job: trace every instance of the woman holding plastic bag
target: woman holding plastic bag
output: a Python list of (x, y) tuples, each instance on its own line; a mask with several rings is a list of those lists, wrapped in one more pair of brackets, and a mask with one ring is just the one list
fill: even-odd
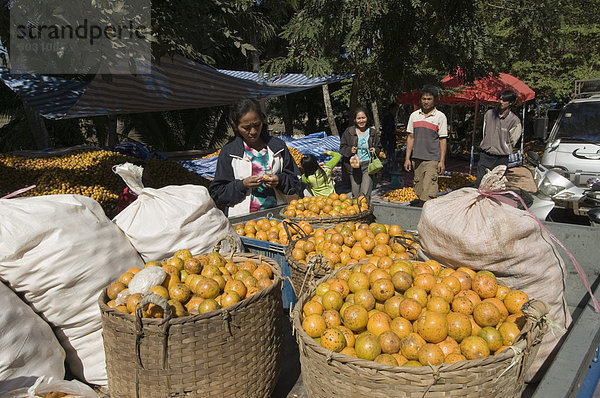
[(216, 203), (227, 206), (227, 216), (235, 216), (270, 208), (289, 201), (301, 191), (298, 168), (285, 143), (280, 139), (269, 136), (265, 124), (265, 116), (256, 100), (244, 99), (233, 104), (230, 110), (230, 122), (235, 133), (236, 137), (222, 148), (218, 158), (215, 176), (209, 188), (211, 196)]
[(369, 122), (367, 110), (361, 107), (357, 107), (354, 113), (353, 124), (344, 131), (340, 140), (340, 152), (343, 156), (343, 166), (349, 174), (351, 183), (353, 197), (356, 198), (363, 193), (369, 200), (373, 186), (373, 181), (369, 172), (369, 164), (372, 156), (378, 156), (382, 149), (377, 131), (373, 128), (369, 127)]

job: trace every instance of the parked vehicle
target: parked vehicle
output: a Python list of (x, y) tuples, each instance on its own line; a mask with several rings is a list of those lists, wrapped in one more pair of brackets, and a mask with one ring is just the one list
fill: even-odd
[(573, 98), (563, 109), (546, 141), (546, 145), (541, 162), (545, 167), (557, 171), (578, 187), (587, 187), (588, 180), (600, 177), (600, 79), (576, 81)]

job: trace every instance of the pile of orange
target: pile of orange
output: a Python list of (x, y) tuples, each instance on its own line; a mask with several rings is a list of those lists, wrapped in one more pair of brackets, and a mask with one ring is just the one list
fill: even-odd
[(369, 210), (368, 202), (362, 196), (357, 199), (351, 199), (345, 194), (332, 193), (327, 197), (321, 196), (307, 197), (300, 199), (291, 201), (284, 211), (286, 217), (314, 218), (319, 217), (330, 217), (344, 215), (355, 215)]
[(412, 257), (417, 246), (413, 236), (404, 232), (400, 226), (375, 223), (370, 224), (354, 222), (346, 222), (329, 229), (318, 228), (314, 230), (313, 234), (306, 239), (295, 241), (291, 254), (294, 259), (304, 264), (312, 255), (321, 254), (328, 260), (333, 270), (346, 265), (357, 263), (364, 260), (368, 260), (382, 268), (390, 268), (395, 259), (406, 259)]
[[(237, 264), (223, 257), (217, 252), (212, 252), (206, 255), (202, 254), (193, 256), (189, 251), (184, 249), (176, 252), (173, 257), (162, 261), (149, 261), (144, 267), (162, 267), (166, 272), (167, 276), (162, 284), (151, 287), (150, 291), (166, 299), (174, 318), (194, 314), (204, 313), (233, 305), (269, 286), (274, 282), (272, 268), (264, 262), (259, 264), (251, 260), (247, 260)], [(134, 267), (121, 275), (118, 281), (112, 283), (107, 287), (108, 306), (129, 314), (134, 314), (142, 298), (142, 293), (129, 294), (128, 285), (134, 277), (142, 269)], [(156, 304), (149, 304), (143, 311), (143, 317), (154, 318), (164, 318), (164, 309)]]
[(339, 270), (334, 278), (317, 286), (315, 295), (303, 305), (302, 324), (304, 331), (326, 349), (355, 357), (395, 366), (435, 366), (447, 363), (483, 358), (497, 354), (513, 344), (525, 321), (521, 308), (529, 299), (526, 293), (499, 284), (493, 274), (487, 271), (476, 272), (463, 266), (455, 270), (443, 267), (435, 261), (420, 262), (404, 260), (395, 262), (388, 270), (361, 264)]
[[(265, 219), (250, 220), (245, 223), (240, 222), (235, 224), (234, 227), (238, 235), (284, 245), (288, 245), (290, 240), (284, 226), (285, 221), (290, 221), (289, 219), (285, 219), (280, 222), (276, 220), (264, 218)], [(301, 221), (298, 225), (307, 233), (312, 233), (312, 228), (309, 223), (305, 221)], [(288, 229), (293, 240), (297, 239), (300, 237), (298, 233), (292, 229)]]

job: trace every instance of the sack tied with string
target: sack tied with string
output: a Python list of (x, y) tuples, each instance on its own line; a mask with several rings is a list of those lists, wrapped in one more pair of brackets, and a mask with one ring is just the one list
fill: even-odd
[[(120, 176), (128, 186), (139, 197), (113, 219), (114, 223), (126, 234), (132, 244), (146, 262), (158, 260), (173, 255), (178, 249), (188, 249), (194, 254), (210, 252), (221, 236), (232, 234), (237, 247), (241, 248), (241, 241), (227, 217), (216, 206), (205, 187), (196, 185), (172, 185), (157, 189), (144, 187), (142, 182), (143, 168), (129, 163), (114, 167), (114, 172)], [(223, 252), (231, 252), (230, 246), (227, 242), (223, 247)]]
[[(489, 270), (495, 274), (499, 282), (511, 288), (524, 291), (529, 297), (544, 301), (550, 306), (549, 319), (562, 328), (567, 328), (572, 320), (564, 294), (566, 279), (565, 264), (551, 238), (532, 214), (487, 195), (506, 190), (505, 166), (498, 166), (483, 177), (479, 190), (474, 188), (463, 188), (427, 202), (424, 206), (418, 227), (421, 244), (419, 257), (436, 260), (444, 265), (455, 269), (464, 266), (477, 270)], [(560, 339), (561, 332), (555, 326), (545, 336), (534, 361), (526, 374), (526, 380), (531, 381)]]

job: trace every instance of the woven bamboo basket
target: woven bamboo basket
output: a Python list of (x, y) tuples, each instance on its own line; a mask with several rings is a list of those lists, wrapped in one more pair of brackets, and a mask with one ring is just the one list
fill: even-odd
[[(306, 334), (301, 325), (301, 314), (303, 306), (316, 291), (312, 289), (299, 299), (293, 312), (293, 326), (299, 346), (302, 377), (307, 392), (310, 397), (373, 397), (378, 398), (401, 397), (419, 398), (428, 397), (466, 397), (471, 398), (494, 397), (520, 397), (525, 385), (524, 374), (534, 359), (547, 326), (543, 318), (548, 313), (548, 305), (541, 301), (532, 300), (524, 311), (527, 321), (514, 345), (498, 354), (483, 359), (463, 361), (438, 366), (422, 367), (396, 367), (352, 357), (327, 350)], [(324, 281), (333, 275), (329, 275), (318, 282)]]
[(266, 256), (247, 253), (238, 253), (230, 257), (235, 264), (250, 260), (266, 263), (273, 269), (274, 284), (232, 306), (203, 314), (176, 318), (154, 319), (141, 318), (141, 306), (135, 316), (107, 307), (106, 289), (99, 297), (110, 395), (114, 397), (159, 398), (175, 396), (238, 397), (270, 397), (278, 379), (281, 361), (283, 339), (282, 332), (282, 300), (281, 296), (282, 274), (276, 262)]
[(325, 217), (291, 217), (285, 215), (285, 208), (281, 209), (280, 216), (283, 219), (288, 219), (295, 223), (302, 221), (308, 222), (315, 228), (332, 228), (341, 223), (350, 222), (363, 222), (370, 223), (373, 219), (373, 205), (369, 205), (369, 209), (365, 211), (352, 215), (327, 216)]

